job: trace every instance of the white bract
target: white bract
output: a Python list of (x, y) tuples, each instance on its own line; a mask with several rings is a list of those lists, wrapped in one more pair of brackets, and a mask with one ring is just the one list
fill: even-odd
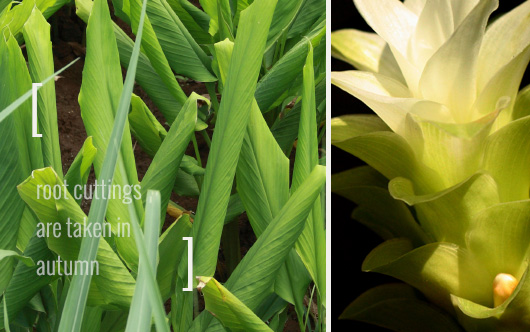
[[(530, 3), (526, 2), (485, 29), (490, 15), (498, 6), (497, 0), (432, 0), (408, 0), (403, 3), (397, 0), (354, 0), (355, 4), (363, 16), (378, 35), (351, 30), (345, 30), (334, 33), (332, 37), (335, 51), (360, 64), (361, 71), (352, 71), (332, 74), (332, 82), (367, 103), (395, 132), (402, 132), (407, 113), (419, 114), (424, 119), (443, 122), (462, 123), (474, 121), (498, 109), (506, 107), (503, 117), (509, 119), (519, 84), (530, 56), (530, 19), (528, 15)], [(348, 43), (354, 44), (364, 58), (349, 51)]]

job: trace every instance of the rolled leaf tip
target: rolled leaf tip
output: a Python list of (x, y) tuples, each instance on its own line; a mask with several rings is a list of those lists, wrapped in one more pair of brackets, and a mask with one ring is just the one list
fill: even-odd
[(510, 274), (503, 273), (499, 273), (495, 278), (493, 282), (493, 288), (494, 306), (496, 307), (500, 305), (506, 301), (510, 296), (518, 285), (518, 281), (515, 277)]

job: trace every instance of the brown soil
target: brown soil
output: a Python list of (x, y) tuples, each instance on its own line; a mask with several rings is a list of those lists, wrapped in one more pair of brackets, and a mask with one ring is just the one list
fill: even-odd
[[(67, 70), (62, 73), (56, 84), (56, 88), (59, 134), (62, 155), (63, 173), (67, 171), (84, 142), (87, 136), (81, 116), (78, 100), (81, 84), (85, 50), (83, 46), (86, 24), (75, 15), (75, 8), (64, 7), (51, 18), (55, 70), (59, 70), (78, 57), (82, 58)], [(239, 217), (238, 222), (240, 232), (241, 256), (245, 255), (256, 239), (245, 213)], [(135, 143), (136, 141), (133, 136), (134, 151), (139, 180), (142, 179), (151, 162), (151, 158)], [(134, 93), (141, 97), (159, 121), (168, 128), (162, 115), (140, 86), (135, 85)], [(184, 92), (188, 95), (193, 91), (202, 95), (206, 95), (207, 91), (204, 84), (190, 80), (179, 82)], [(173, 193), (171, 199), (188, 210), (196, 211), (198, 198), (179, 196)], [(294, 310), (290, 306), (288, 319), (284, 331), (300, 331)], [(201, 134), (196, 136), (204, 168), (205, 167), (208, 155), (208, 147)], [(115, 17), (113, 18), (119, 26), (133, 38), (130, 28), (126, 24)], [(219, 259), (220, 263), (219, 269), (224, 270), (224, 257), (220, 249)], [(87, 213), (90, 207), (90, 201), (82, 203), (83, 210)], [(191, 156), (195, 155), (192, 143), (185, 153)], [(174, 221), (168, 214), (164, 228)], [(89, 183), (93, 183), (95, 179), (93, 170), (89, 178)], [(190, 1), (195, 5), (200, 8), (199, 1)], [(208, 129), (208, 133), (211, 138), (213, 130)], [(202, 309), (204, 304), (200, 303)], [(169, 303), (165, 305), (169, 308)]]

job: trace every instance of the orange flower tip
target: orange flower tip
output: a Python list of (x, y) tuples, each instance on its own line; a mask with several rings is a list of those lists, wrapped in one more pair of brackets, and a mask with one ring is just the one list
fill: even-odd
[(494, 306), (496, 307), (500, 305), (506, 301), (511, 295), (517, 286), (518, 285), (518, 281), (513, 275), (504, 273), (499, 273), (495, 278), (493, 282), (493, 290)]

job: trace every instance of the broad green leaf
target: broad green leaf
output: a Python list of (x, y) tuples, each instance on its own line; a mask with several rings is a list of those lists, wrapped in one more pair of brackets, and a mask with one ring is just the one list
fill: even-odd
[[(159, 58), (153, 58), (153, 64), (151, 63), (150, 58), (141, 52), (139, 56), (136, 79), (156, 105), (169, 123), (173, 122), (186, 99), (186, 96), (173, 76), (166, 75), (169, 71), (169, 64), (162, 64), (163, 59)], [(113, 22), (112, 24), (120, 56), (120, 61), (123, 66), (128, 68), (130, 61), (134, 44), (130, 37), (117, 25)], [(92, 10), (93, 2), (88, 0), (76, 0), (76, 12), (78, 16), (87, 23)]]
[(36, 0), (24, 0), (18, 5), (13, 8), (0, 18), (0, 29), (4, 30), (6, 28), (13, 37), (19, 36), (22, 31), (22, 29), (32, 12), (36, 4)]
[[(279, 148), (267, 125), (255, 100), (253, 102), (246, 134), (243, 142), (236, 172), (238, 192), (244, 205), (251, 224), (255, 234), (258, 238), (288, 199), (289, 195), (289, 161)], [(300, 319), (304, 309), (302, 300), (309, 281), (308, 275), (299, 257), (292, 251), (287, 261), (286, 266), (282, 267), (275, 285), (275, 291), (288, 301), (295, 304)], [(227, 40), (214, 45), (219, 73), (220, 83), (225, 81), (232, 53), (233, 43)]]
[(294, 39), (301, 37), (309, 31), (313, 25), (322, 15), (326, 10), (326, 1), (322, 0), (305, 0), (303, 6), (299, 12), (300, 13), (295, 19), (290, 28), (288, 33), (287, 38)]
[(200, 3), (204, 11), (209, 15), (210, 19), (209, 27), (208, 31), (210, 35), (214, 36), (218, 33), (220, 29), (220, 25), (224, 24), (223, 19), (219, 17), (220, 11), (223, 11), (223, 15), (227, 15), (226, 19), (230, 18), (230, 25), (231, 23), (231, 19), (232, 15), (229, 11), (230, 9), (229, 0), (199, 0)]
[[(237, 171), (238, 177), (238, 191), (245, 197), (244, 201), (247, 206), (247, 212), (255, 233), (259, 237), (272, 218), (286, 201), (288, 197), (288, 161), (280, 150), (274, 147), (277, 145), (266, 124), (256, 103), (253, 102), (250, 119), (242, 149)], [(275, 290), (291, 303), (295, 303), (300, 322), (304, 311), (303, 304), (300, 300), (304, 295), (309, 279), (306, 271), (297, 255), (291, 251), (287, 263), (287, 268), (283, 266), (275, 284)], [(233, 45), (230, 41), (226, 40), (215, 45), (217, 65), (221, 82), (225, 80), (232, 52)], [(276, 179), (284, 177), (283, 185)], [(276, 158), (269, 157), (276, 154)], [(277, 164), (282, 160), (286, 162)]]
[(171, 297), (171, 324), (175, 332), (185, 331), (189, 331), (194, 321), (195, 311), (194, 303), (196, 298), (194, 292), (184, 291), (182, 289), (190, 287), (188, 280), (189, 273), (193, 273), (188, 268), (188, 261), (193, 258), (189, 256), (187, 243), (186, 243), (177, 269), (178, 269), (177, 277), (175, 285), (175, 289)]
[(24, 207), (18, 231), (17, 240), (17, 247), (20, 251), (24, 251), (34, 233), (38, 220), (33, 213), (30, 208)]
[[(160, 70), (157, 66), (161, 66), (156, 59), (151, 63), (150, 58), (143, 53), (140, 53), (137, 66), (136, 80), (142, 87), (164, 116), (167, 122), (172, 123), (186, 100), (186, 96), (180, 87), (177, 81), (173, 79), (166, 79), (164, 75), (159, 74)], [(126, 33), (113, 22), (113, 26), (119, 51), (120, 59), (121, 64), (128, 68), (133, 49), (134, 43)]]
[(6, 332), (10, 332), (10, 328), (9, 325), (10, 325), (7, 312), (7, 300), (5, 296), (4, 295), (3, 302), (3, 309), (4, 317), (6, 317), (4, 320), (4, 327), (6, 331)]
[(164, 263), (158, 265), (157, 275), (158, 283), (162, 297), (165, 300), (170, 297), (171, 293), (175, 290), (175, 282), (179, 264), (184, 252), (187, 248), (187, 242), (182, 240), (183, 237), (188, 237), (191, 231), (192, 226), (189, 214), (182, 214), (162, 235), (159, 240), (159, 249), (160, 261)]
[[(58, 275), (45, 275), (41, 276), (37, 275), (37, 266), (28, 266), (21, 262), (19, 262), (16, 267), (11, 280), (4, 294), (8, 301), (7, 314), (9, 321), (13, 321), (17, 315), (42, 288), (51, 283), (59, 277)], [(48, 248), (45, 239), (33, 236), (29, 242), (23, 255), (30, 258), (35, 262), (44, 261), (52, 261), (56, 259), (54, 255)], [(0, 320), (4, 322), (5, 313), (0, 309)]]
[(197, 209), (197, 217), (193, 223), (194, 253), (200, 252), (200, 255), (194, 255), (194, 274), (204, 276), (210, 276), (214, 274), (216, 264), (221, 232), (239, 155), (249, 117), (267, 34), (276, 1), (257, 0), (241, 14), (239, 34), (236, 39), (230, 66), (219, 111), (217, 115), (216, 125), (202, 189)]
[(133, 95), (131, 101), (131, 111), (128, 116), (131, 132), (137, 140), (142, 149), (150, 156), (153, 157), (167, 135), (166, 129), (161, 125), (140, 97)]
[[(47, 239), (49, 248), (59, 255), (63, 261), (73, 261), (77, 260), (90, 263), (97, 257), (99, 274), (94, 276), (94, 283), (101, 292), (105, 303), (127, 307), (130, 303), (134, 286), (134, 280), (127, 269), (108, 243), (104, 240), (99, 242), (96, 257), (92, 259), (82, 260), (78, 253), (84, 239), (72, 235), (76, 228), (72, 225), (68, 226), (69, 221), (73, 224), (84, 224), (86, 216), (74, 199), (69, 193), (61, 180), (51, 168), (35, 170), (27, 180), (18, 186), (19, 194), (38, 217), (44, 225), (56, 223), (60, 223), (61, 227), (60, 237), (56, 237), (51, 234)], [(44, 199), (43, 194), (45, 184), (53, 188), (57, 186), (65, 196), (57, 200), (53, 196), (49, 199)]]
[[(111, 136), (116, 117), (123, 86), (117, 46), (107, 5), (101, 5), (98, 9), (96, 1), (87, 25), (87, 51), (79, 100), (83, 120), (87, 134), (93, 137), (93, 142), (98, 152), (94, 160), (94, 168), (97, 179), (102, 182), (103, 164), (107, 151), (111, 151), (112, 144)], [(125, 120), (123, 139), (117, 151), (115, 173), (112, 183), (121, 187), (139, 185), (128, 122)], [(127, 207), (122, 201), (121, 197), (112, 197), (108, 202), (108, 209), (105, 208), (107, 221), (111, 224), (114, 229), (121, 223), (129, 223)], [(119, 254), (133, 271), (137, 270), (138, 254), (133, 237), (121, 237), (116, 239), (116, 244)], [(141, 201), (133, 199), (134, 208), (140, 216), (144, 214)], [(132, 61), (128, 71), (133, 72), (135, 68)], [(119, 107), (126, 107), (126, 115), (130, 107), (128, 103)], [(109, 183), (109, 179), (105, 179), (105, 183)], [(126, 98), (130, 100), (130, 93)]]
[(240, 331), (259, 332), (272, 331), (269, 327), (236, 297), (216, 280), (210, 277), (198, 277), (199, 283), (197, 287), (203, 294), (205, 298), (205, 303), (206, 309), (222, 322), (223, 325), (233, 331)]
[(197, 101), (204, 98), (193, 92), (186, 102), (183, 107), (157, 152), (141, 183), (142, 187), (141, 192), (144, 198), (148, 190), (156, 190), (160, 191), (161, 199), (161, 218), (164, 219), (166, 210), (181, 161), (193, 134), (197, 118)]
[(6, 250), (0, 249), (0, 261), (5, 259), (6, 258), (14, 258), (20, 261), (29, 267), (34, 266), (34, 264), (33, 260), (29, 257), (28, 257), (21, 255), (14, 251), (10, 250)]
[[(1, 53), (6, 60), (3, 64), (2, 72), (7, 76), (3, 81), (2, 98), (7, 101), (6, 106), (32, 89), (31, 80), (24, 57), (18, 44), (13, 36), (8, 35), (7, 38), (2, 38), (2, 46)], [(13, 115), (15, 128), (17, 135), (17, 144), (19, 151), (19, 166), (24, 177), (29, 175), (33, 169), (43, 167), (43, 163), (41, 143), (40, 139), (32, 136), (32, 122), (27, 120), (32, 118), (31, 103), (27, 100), (22, 103)]]
[(286, 38), (287, 31), (291, 26), (295, 19), (297, 15), (304, 15), (301, 11), (303, 4), (304, 0), (279, 0), (277, 5), (275, 11), (269, 32), (267, 41), (266, 50), (267, 50), (271, 47), (283, 36)]
[[(26, 208), (16, 191), (16, 187), (31, 170), (32, 165), (27, 154), (27, 147), (25, 139), (31, 139), (31, 131), (24, 138), (24, 132), (29, 121), (22, 123), (23, 117), (28, 115), (28, 105), (26, 103), (15, 109), (15, 114), (12, 114), (0, 122), (0, 153), (2, 157), (0, 172), (0, 217), (3, 221), (0, 225), (0, 249), (9, 250), (15, 250), (17, 241), (17, 235), (23, 213)], [(6, 42), (6, 38), (0, 38), (0, 91), (0, 109), (4, 110), (23, 94), (27, 88), (26, 79), (20, 81), (19, 76), (28, 73), (24, 62), (20, 65), (25, 67), (18, 67), (19, 61), (24, 61), (21, 54), (14, 52), (19, 51), (18, 45), (12, 36)], [(9, 259), (0, 263), (0, 291), (4, 291), (11, 277), (15, 265), (13, 260)]]
[[(212, 44), (212, 37), (207, 33), (208, 28), (204, 29), (201, 24), (206, 18), (206, 25), (208, 25), (209, 17), (203, 12), (194, 6), (190, 4), (187, 0), (167, 0), (168, 3), (197, 43), (200, 45), (203, 44)], [(199, 16), (203, 19), (195, 19)]]
[[(147, 290), (148, 301), (150, 302), (157, 331), (169, 332), (170, 330), (167, 323), (165, 311), (162, 299), (156, 280), (155, 271), (148, 264), (144, 264), (144, 269), (145, 283)], [(141, 262), (149, 262), (149, 259), (145, 240), (141, 230), (139, 221), (136, 217), (134, 209), (129, 203), (129, 210), (132, 221), (132, 224), (135, 236), (135, 240), (138, 247)], [(152, 204), (160, 205), (155, 199)], [(150, 227), (159, 226), (151, 224)], [(160, 227), (156, 227), (157, 232)]]
[(365, 292), (349, 305), (341, 315), (339, 319), (347, 319), (356, 320), (380, 326), (395, 331), (400, 331), (421, 332), (425, 331), (442, 332), (459, 332), (463, 330), (448, 315), (432, 305), (418, 298), (413, 288), (404, 284), (386, 284), (371, 289)]
[(126, 332), (139, 331), (149, 331), (151, 326), (152, 307), (148, 299), (148, 292), (159, 291), (156, 289), (152, 289), (146, 279), (146, 269), (151, 269), (156, 272), (158, 249), (158, 237), (160, 226), (160, 192), (150, 190), (147, 192), (144, 230), (145, 234), (145, 245), (148, 251), (147, 256), (148, 260), (144, 260), (140, 257), (139, 270), (135, 290), (130, 309), (128, 318)]
[[(103, 162), (98, 165), (100, 173), (98, 178), (107, 183), (112, 183), (117, 165), (122, 171), (121, 175), (124, 176), (125, 167), (132, 167), (134, 173), (129, 177), (135, 177), (134, 158), (129, 136), (123, 134), (128, 132), (127, 117), (136, 73), (136, 69), (142, 38), (142, 33), (147, 1), (145, 0), (142, 7), (139, 26), (136, 40), (124, 86), (121, 92), (121, 96), (116, 108), (113, 107), (116, 102), (113, 89), (119, 94), (122, 87), (118, 57), (116, 44), (112, 28), (108, 5), (103, 0), (98, 0), (94, 3), (93, 14), (89, 19), (87, 31), (87, 54), (83, 78), (83, 84), (88, 81), (91, 98), (97, 98), (97, 105), (93, 105), (94, 99), (88, 100), (86, 106), (99, 116), (97, 106), (106, 106), (104, 114), (110, 114), (109, 124), (114, 123), (108, 144), (101, 144), (107, 149), (98, 149), (105, 152)], [(63, 332), (79, 332), (82, 320), (91, 279), (91, 275), (73, 277), (66, 301), (58, 331)], [(109, 203), (108, 199), (100, 199), (96, 198), (92, 203), (88, 219), (88, 225), (102, 224)], [(79, 260), (91, 261), (96, 257), (98, 245), (100, 241), (100, 237), (89, 237), (82, 240), (79, 256)], [(129, 211), (123, 211), (128, 213), (136, 231), (139, 227), (135, 222), (137, 212), (129, 203)], [(126, 162), (122, 159), (118, 160), (121, 145), (128, 149), (126, 157), (133, 159)], [(107, 66), (109, 78), (102, 74), (101, 66)], [(102, 187), (96, 187), (96, 193), (100, 197), (103, 192)], [(80, 103), (83, 107), (83, 85), (81, 89)], [(129, 179), (130, 182), (136, 183), (137, 179)], [(145, 249), (143, 251), (144, 260), (146, 260)], [(119, 70), (116, 74), (110, 72), (114, 70)], [(128, 183), (123, 178), (121, 184)], [(130, 245), (125, 250), (132, 251)], [(141, 231), (134, 234), (140, 236)], [(135, 239), (137, 244), (141, 239)], [(123, 213), (123, 218), (128, 214)]]
[[(299, 100), (292, 109), (286, 109), (283, 116), (279, 116), (271, 128), (271, 130), (278, 143), (286, 155), (289, 155), (295, 141), (298, 135), (299, 122), (301, 109), (301, 103)], [(319, 80), (321, 81), (315, 85), (316, 103), (318, 105), (325, 105), (326, 91), (326, 84), (325, 80)], [(321, 110), (319, 109), (321, 117), (325, 113), (325, 109)]]
[[(224, 286), (251, 310), (255, 311), (258, 307), (272, 292), (272, 286), (279, 270), (302, 232), (308, 216), (325, 182), (325, 168), (317, 165), (310, 175), (290, 198), (241, 261)], [(219, 331), (223, 329), (218, 322), (208, 328), (213, 316), (202, 313), (194, 321), (192, 331), (204, 331), (207, 327), (209, 331)]]
[(83, 144), (83, 145), (70, 166), (66, 175), (65, 176), (65, 180), (68, 185), (68, 190), (75, 200), (79, 203), (81, 202), (82, 188), (86, 185), (92, 164), (97, 152), (97, 151), (92, 142), (92, 137), (88, 137)]
[[(171, 71), (171, 68), (178, 73), (191, 78), (202, 81), (209, 82), (216, 80), (209, 70), (210, 64), (209, 59), (205, 53), (193, 39), (180, 20), (169, 6), (165, 0), (155, 0), (148, 2), (148, 17), (145, 22), (145, 36), (142, 47), (157, 72), (167, 85), (171, 85), (178, 84), (174, 76)], [(131, 20), (133, 32), (137, 30), (140, 14), (141, 2), (138, 0), (125, 1), (123, 11), (128, 14)]]
[[(302, 95), (302, 107), (295, 163), (294, 165), (291, 192), (296, 192), (300, 186), (318, 163), (319, 154), (318, 149), (316, 116), (315, 93), (313, 59), (313, 51), (311, 45), (303, 71), (304, 81)], [(320, 197), (318, 197), (315, 202), (304, 229), (296, 245), (296, 249), (313, 280), (320, 295), (320, 300), (325, 306), (326, 292), (326, 246), (325, 223), (321, 209)]]
[[(33, 82), (37, 83), (42, 81), (54, 73), (52, 49), (50, 38), (50, 26), (37, 8), (34, 8), (23, 28), (23, 33), (26, 47), (28, 51), (29, 66), (30, 72)], [(38, 100), (37, 106), (38, 114), (39, 131), (42, 135), (41, 141), (44, 166), (51, 166), (57, 171), (60, 177), (62, 177), (62, 166), (59, 142), (57, 119), (57, 111), (55, 97), (55, 87), (53, 81), (39, 89), (37, 96)]]
[(99, 307), (86, 307), (82, 325), (81, 332), (87, 332), (100, 331), (101, 329), (101, 321), (103, 313), (103, 310)]
[(263, 112), (267, 112), (292, 84), (295, 78), (299, 76), (311, 47), (317, 47), (325, 34), (325, 22), (324, 22), (306, 36), (291, 49), (263, 76), (258, 84), (255, 95), (258, 104)]
[(219, 27), (218, 34), (218, 39), (223, 40), (228, 39), (233, 41), (235, 33), (232, 20), (232, 15), (230, 3), (230, 0), (217, 0), (218, 22)]

